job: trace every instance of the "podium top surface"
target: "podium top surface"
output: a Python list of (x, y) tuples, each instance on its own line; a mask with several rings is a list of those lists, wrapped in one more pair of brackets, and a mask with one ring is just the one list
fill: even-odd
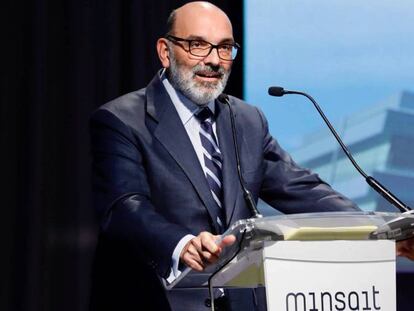
[(235, 223), (225, 232), (223, 236), (233, 234), (237, 236), (240, 232), (245, 230), (254, 232), (256, 236), (269, 235), (272, 240), (330, 240), (345, 239), (349, 240), (382, 239), (392, 239), (401, 240), (412, 236), (412, 231), (414, 231), (414, 213), (405, 213), (367, 212), (326, 212), (324, 213), (311, 213), (283, 215), (253, 219), (249, 219), (241, 220)]
[(165, 288), (182, 287), (192, 287), (196, 284), (205, 283), (209, 276), (227, 263), (233, 256), (262, 248), (267, 241), (300, 240), (376, 240), (381, 239), (402, 240), (414, 236), (414, 212), (398, 213), (374, 212), (326, 212), (324, 213), (314, 213), (283, 215), (269, 217), (240, 220), (231, 225), (222, 236), (232, 235), (236, 236), (236, 242), (231, 246), (224, 249), (217, 263), (209, 266), (201, 273), (196, 272), (188, 268), (171, 284), (167, 284)]

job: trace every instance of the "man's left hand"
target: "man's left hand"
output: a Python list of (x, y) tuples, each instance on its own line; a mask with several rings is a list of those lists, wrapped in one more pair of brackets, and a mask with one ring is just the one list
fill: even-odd
[(414, 260), (414, 238), (411, 238), (409, 239), (397, 242), (396, 244), (396, 248), (397, 256), (401, 256), (411, 259), (409, 260)]

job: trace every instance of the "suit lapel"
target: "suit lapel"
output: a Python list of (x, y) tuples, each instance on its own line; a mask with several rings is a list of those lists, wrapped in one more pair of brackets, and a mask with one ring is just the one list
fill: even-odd
[[(157, 76), (150, 84), (147, 89), (147, 112), (159, 123), (155, 129), (154, 135), (158, 140), (166, 149), (185, 173), (195, 189), (210, 214), (211, 218), (215, 220), (217, 216), (214, 212), (214, 202), (206, 179), (198, 158), (185, 129), (173, 104), (160, 79)], [(219, 231), (216, 221), (212, 221), (217, 233)]]
[(227, 225), (230, 224), (235, 210), (237, 194), (240, 193), (238, 176), (237, 175), (237, 166), (232, 135), (231, 123), (229, 109), (227, 106), (216, 101), (217, 117), (216, 124), (217, 134), (221, 151), (223, 156), (223, 178), (224, 204), (226, 215), (226, 219)]

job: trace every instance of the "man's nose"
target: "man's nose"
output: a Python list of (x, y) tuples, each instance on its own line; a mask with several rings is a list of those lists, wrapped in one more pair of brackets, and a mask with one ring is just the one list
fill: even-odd
[(219, 65), (220, 61), (219, 55), (218, 54), (218, 50), (217, 48), (213, 48), (209, 54), (204, 59), (204, 63), (207, 64), (215, 65), (215, 66)]

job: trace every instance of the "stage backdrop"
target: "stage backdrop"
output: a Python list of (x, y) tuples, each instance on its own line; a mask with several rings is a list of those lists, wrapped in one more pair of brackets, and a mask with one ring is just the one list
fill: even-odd
[[(380, 0), (312, 0), (277, 1), (271, 0), (244, 0), (245, 25), (244, 56), (244, 95), (248, 101), (261, 107), (268, 119), (271, 132), (300, 164), (313, 169), (337, 189), (356, 201), (362, 209), (378, 211), (397, 211), (392, 206), (368, 187), (363, 179), (344, 156), (339, 146), (327, 129), (311, 103), (303, 97), (289, 95), (281, 98), (271, 97), (266, 93), (269, 86), (280, 86), (290, 89), (308, 92), (318, 101), (363, 169), (386, 185), (406, 203), (414, 208), (414, 26), (414, 2), (407, 0), (396, 1)], [(411, 298), (414, 293), (412, 289), (414, 264), (407, 260), (398, 260), (398, 279), (399, 310), (412, 310)], [(267, 214), (273, 214), (272, 210), (262, 204), (262, 210)]]
[[(0, 310), (51, 311), (86, 310), (88, 302), (90, 271), (97, 230), (91, 203), (88, 121), (90, 113), (100, 105), (122, 94), (144, 87), (160, 67), (155, 50), (156, 39), (165, 33), (165, 23), (170, 11), (188, 1), (119, 0), (107, 1), (96, 0), (62, 1), (30, 0), (23, 3), (18, 1), (2, 1), (1, 15), (2, 29), (1, 105), (0, 117), (2, 200), (0, 285)], [(216, 1), (233, 19), (236, 40), (242, 41), (242, 3), (238, 1)], [(242, 95), (242, 62), (237, 60), (227, 92)]]

